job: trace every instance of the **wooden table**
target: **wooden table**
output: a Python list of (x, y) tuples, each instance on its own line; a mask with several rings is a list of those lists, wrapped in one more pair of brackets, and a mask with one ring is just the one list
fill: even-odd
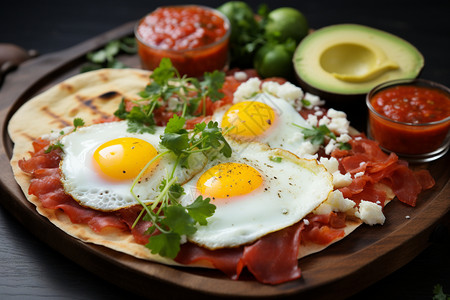
[[(40, 297), (46, 297), (58, 299), (122, 299), (130, 293), (87, 271), (62, 255), (35, 237), (13, 217), (10, 213), (0, 206), (0, 299), (34, 299)], [(399, 35), (414, 44), (424, 54), (426, 64), (421, 77), (439, 82), (450, 87), (450, 61), (447, 54), (450, 44), (450, 26), (447, 20), (450, 5), (448, 1), (427, 1), (427, 7), (413, 5), (407, 2), (364, 4), (365, 9), (356, 1), (341, 3), (334, 1), (312, 1), (308, 3), (297, 3), (297, 1), (285, 1), (282, 5), (297, 7), (308, 17), (311, 27), (318, 28), (328, 25), (340, 23), (357, 23), (375, 27)], [(47, 1), (45, 5), (30, 1), (27, 7), (12, 6), (0, 11), (0, 20), (2, 27), (1, 42), (11, 42), (28, 49), (35, 48), (42, 54), (55, 52), (75, 45), (125, 23), (137, 19), (157, 6), (169, 3), (162, 1), (155, 1), (146, 4), (139, 1), (130, 1), (123, 3), (114, 3), (114, 1), (81, 1), (71, 4), (55, 1)], [(433, 229), (434, 234), (430, 238), (430, 246), (410, 262), (395, 272), (353, 296), (353, 299), (382, 297), (416, 299), (431, 298), (434, 284), (443, 284), (445, 292), (450, 293), (450, 240), (447, 219)], [(276, 1), (265, 1), (272, 8), (277, 6)], [(212, 5), (206, 1), (195, 3)], [(1, 192), (2, 199), (8, 196)], [(255, 8), (257, 2), (250, 2)]]

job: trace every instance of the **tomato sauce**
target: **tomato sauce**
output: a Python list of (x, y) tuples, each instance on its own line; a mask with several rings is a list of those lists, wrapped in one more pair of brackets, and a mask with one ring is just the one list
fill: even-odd
[(406, 123), (423, 124), (442, 120), (450, 116), (450, 97), (439, 90), (416, 86), (396, 86), (376, 93), (371, 100), (372, 107), (379, 113), (393, 120)]
[(138, 44), (138, 51), (141, 58), (142, 66), (146, 69), (152, 70), (159, 66), (160, 60), (164, 57), (170, 58), (174, 66), (181, 74), (196, 77), (202, 76), (205, 71), (221, 70), (226, 66), (228, 58), (228, 40), (230, 32), (230, 28), (228, 20), (216, 11), (202, 6), (190, 5), (186, 6), (172, 6), (159, 8), (142, 19), (139, 23), (135, 32)]
[(430, 153), (441, 147), (447, 135), (450, 125), (450, 94), (434, 88), (422, 86), (406, 85), (399, 85), (384, 89), (374, 94), (369, 100), (372, 107), (369, 114), (370, 126), (370, 132), (373, 138), (378, 141), (384, 149), (402, 154), (411, 155), (417, 155)]

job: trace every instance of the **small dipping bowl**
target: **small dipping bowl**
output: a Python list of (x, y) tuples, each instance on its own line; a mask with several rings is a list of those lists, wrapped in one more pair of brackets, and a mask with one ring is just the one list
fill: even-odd
[(377, 86), (370, 91), (366, 98), (366, 103), (369, 110), (368, 129), (368, 136), (378, 142), (383, 150), (390, 152), (394, 152), (400, 157), (411, 162), (428, 162), (439, 158), (446, 154), (449, 148), (450, 140), (449, 130), (450, 126), (450, 89), (440, 84), (422, 79), (405, 79), (386, 82)]
[(134, 30), (138, 46), (138, 53), (140, 57), (142, 68), (152, 71), (158, 67), (162, 58), (166, 57), (170, 59), (173, 65), (177, 69), (181, 76), (186, 75), (190, 77), (201, 77), (206, 72), (211, 72), (215, 70), (225, 70), (228, 66), (228, 47), (231, 28), (228, 18), (217, 10), (205, 6), (195, 5), (177, 5), (173, 6), (160, 7), (144, 17), (137, 23)]

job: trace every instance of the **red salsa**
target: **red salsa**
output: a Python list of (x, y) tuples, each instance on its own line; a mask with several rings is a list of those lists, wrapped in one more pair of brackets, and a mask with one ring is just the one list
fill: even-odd
[(411, 155), (420, 155), (430, 153), (440, 148), (443, 144), (450, 127), (450, 93), (431, 87), (408, 85), (396, 85), (398, 86), (389, 87), (373, 94), (370, 99), (370, 104), (372, 108), (369, 113), (370, 125), (370, 132), (373, 138), (379, 142), (384, 149), (402, 154)]
[(138, 43), (138, 51), (141, 58), (142, 66), (146, 69), (152, 70), (158, 67), (160, 60), (164, 57), (170, 58), (174, 66), (182, 75), (195, 76), (202, 76), (205, 71), (210, 72), (217, 69), (222, 70), (227, 63), (228, 53), (228, 40), (230, 29), (228, 21), (215, 10), (205, 7), (194, 5), (172, 6), (159, 8), (142, 19), (135, 30)]
[(450, 116), (450, 100), (449, 96), (438, 90), (424, 87), (402, 85), (385, 89), (375, 94), (371, 100), (372, 107), (379, 113), (393, 120), (406, 123), (420, 124), (433, 122), (442, 120)]

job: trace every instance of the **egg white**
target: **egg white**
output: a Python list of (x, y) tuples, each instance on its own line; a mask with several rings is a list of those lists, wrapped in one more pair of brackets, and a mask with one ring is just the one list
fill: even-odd
[[(333, 189), (332, 177), (323, 165), (318, 164), (316, 160), (302, 159), (285, 150), (279, 149), (271, 149), (260, 143), (241, 144), (230, 141), (233, 151), (232, 157), (208, 162), (203, 171), (194, 176), (184, 187), (187, 194), (181, 200), (184, 206), (190, 204), (198, 196), (197, 181), (202, 174), (215, 165), (226, 162), (237, 162), (250, 165), (261, 173), (264, 181), (261, 187), (230, 201), (210, 201), (217, 206), (214, 215), (208, 218), (208, 224), (204, 226), (198, 226), (196, 233), (187, 239), (206, 248), (213, 249), (237, 246), (250, 243), (267, 234), (285, 228), (298, 222), (322, 203)], [(272, 161), (271, 157), (281, 157), (281, 162)]]
[[(165, 130), (161, 127), (155, 127), (155, 134), (143, 133), (143, 134), (127, 132), (127, 121), (122, 121), (92, 125), (79, 128), (75, 131), (64, 136), (60, 140), (63, 145), (63, 152), (60, 167), (64, 190), (83, 206), (103, 211), (112, 211), (138, 204), (130, 191), (134, 179), (119, 181), (111, 181), (101, 176), (94, 166), (92, 157), (96, 149), (104, 143), (117, 138), (126, 137), (133, 137), (141, 139), (153, 145), (158, 152), (165, 151), (159, 148), (160, 136)], [(167, 178), (167, 173), (172, 170), (176, 158), (172, 153), (162, 157), (157, 166), (143, 176), (132, 190), (143, 203), (152, 203), (159, 193), (159, 187), (163, 178)], [(175, 175), (180, 183), (184, 183), (201, 170), (206, 161), (204, 154), (198, 153), (189, 160), (190, 169), (177, 166)]]
[[(287, 150), (299, 156), (303, 156), (303, 152), (301, 150), (301, 146), (305, 141), (301, 129), (293, 124), (295, 124), (307, 128), (312, 128), (295, 109), (292, 105), (285, 100), (264, 92), (260, 93), (247, 101), (254, 101), (263, 103), (269, 106), (273, 109), (276, 116), (276, 121), (270, 127), (264, 135), (256, 136), (251, 141), (263, 143), (272, 148), (279, 148)], [(219, 126), (222, 127), (222, 121), (223, 117), (231, 105), (227, 105), (216, 110), (212, 117), (214, 121), (218, 122)], [(237, 139), (230, 135), (226, 135), (226, 139)]]

